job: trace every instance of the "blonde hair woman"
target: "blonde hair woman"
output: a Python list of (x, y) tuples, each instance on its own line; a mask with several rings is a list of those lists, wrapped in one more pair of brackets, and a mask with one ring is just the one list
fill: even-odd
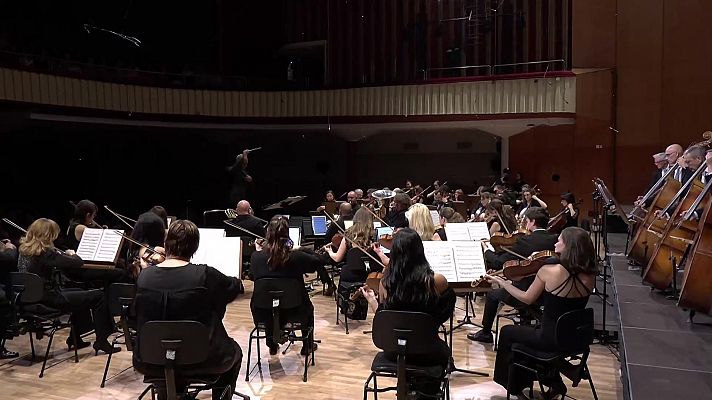
[[(71, 313), (72, 331), (66, 342), (70, 351), (75, 345), (81, 348), (90, 344), (80, 340), (79, 335), (94, 329), (97, 336), (93, 347), (97, 353), (101, 350), (106, 353), (118, 352), (121, 348), (115, 348), (106, 340), (113, 330), (113, 323), (104, 302), (104, 296), (102, 290), (65, 290), (53, 281), (53, 270), (58, 269), (63, 272), (81, 269), (84, 261), (71, 250), (61, 252), (55, 248), (53, 242), (57, 239), (59, 232), (59, 226), (54, 220), (42, 218), (33, 222), (28, 229), (26, 236), (21, 240), (20, 253), (18, 264), (20, 271), (39, 275), (45, 282), (45, 288), (41, 303), (58, 310)], [(88, 318), (90, 309), (94, 318), (94, 327), (92, 327), (91, 318)], [(72, 339), (76, 337), (76, 342)]]
[(373, 218), (371, 213), (362, 208), (357, 211), (353, 219), (353, 225), (346, 232), (347, 237), (362, 249), (354, 247), (349, 240), (343, 238), (337, 251), (333, 252), (329, 245), (326, 250), (333, 261), (340, 262), (346, 259), (346, 265), (341, 269), (341, 282), (357, 283), (355, 282), (365, 282), (370, 272), (381, 272), (382, 266), (374, 262), (369, 262), (369, 269), (363, 261), (363, 257), (367, 257), (361, 249), (364, 250), (377, 259), (379, 256), (372, 248), (374, 233)]
[(410, 228), (417, 232), (423, 241), (438, 241), (442, 240), (441, 236), (436, 230), (430, 211), (425, 205), (417, 203), (412, 205), (406, 213), (406, 217), (408, 220)]

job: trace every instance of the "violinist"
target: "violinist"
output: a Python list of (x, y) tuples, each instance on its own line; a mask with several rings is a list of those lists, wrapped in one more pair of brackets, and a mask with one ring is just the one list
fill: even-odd
[(249, 185), (253, 183), (253, 180), (247, 171), (249, 150), (245, 149), (241, 154), (237, 155), (233, 164), (227, 168), (232, 178), (232, 183), (230, 195), (230, 203), (235, 204), (239, 201), (247, 198), (247, 189)]
[(350, 203), (346, 202), (339, 205), (339, 214), (336, 220), (336, 223), (330, 222), (329, 226), (325, 235), (325, 240), (328, 244), (331, 242), (333, 237), (338, 233), (346, 230), (345, 225), (345, 221), (349, 221), (353, 219), (352, 207)]
[(451, 196), (448, 185), (441, 185), (437, 192), (436, 192), (434, 196), (433, 205), (435, 205), (437, 210), (439, 210), (443, 207), (448, 207), (453, 208), (454, 206), (450, 198)]
[(167, 232), (168, 226), (168, 214), (164, 207), (160, 206), (161, 205), (157, 205), (152, 207), (149, 211), (159, 216), (163, 222)]
[(566, 223), (564, 227), (574, 227), (578, 226), (579, 209), (576, 205), (575, 197), (572, 193), (568, 192), (561, 195), (561, 204), (565, 210), (564, 215), (566, 219)]
[(413, 202), (418, 202), (422, 203), (423, 201), (423, 189), (420, 185), (415, 185), (411, 194), (412, 196)]
[(431, 203), (434, 201), (435, 194), (439, 191), (441, 184), (439, 180), (435, 180), (432, 185), (433, 190), (430, 192), (426, 194), (425, 199), (426, 202)]
[[(78, 348), (88, 347), (89, 343), (83, 342), (78, 336), (95, 329), (96, 339), (93, 346), (96, 352), (101, 351), (108, 353), (119, 352), (120, 348), (112, 347), (107, 338), (113, 331), (113, 323), (104, 300), (104, 293), (97, 289), (92, 290), (66, 289), (60, 286), (56, 280), (53, 272), (56, 267), (63, 273), (80, 269), (83, 264), (82, 259), (71, 250), (64, 252), (58, 251), (53, 244), (59, 233), (59, 225), (54, 221), (49, 219), (41, 218), (32, 223), (28, 229), (26, 236), (22, 238), (19, 251), (18, 270), (39, 275), (45, 281), (45, 288), (41, 303), (52, 308), (71, 313), (72, 330), (66, 342), (70, 350), (74, 347), (73, 334), (76, 334)], [(93, 315), (93, 328), (92, 321), (90, 315)]]
[(454, 193), (454, 201), (464, 201), (465, 199), (465, 195), (463, 189), (456, 189)]
[(349, 191), (347, 194), (347, 202), (351, 205), (353, 212), (357, 211), (360, 206), (359, 199), (357, 195), (356, 191)]
[[(353, 225), (345, 231), (348, 239), (343, 237), (337, 251), (333, 251), (330, 247), (327, 247), (327, 252), (333, 261), (338, 263), (346, 259), (346, 264), (341, 268), (340, 282), (340, 286), (346, 283), (354, 283), (365, 282), (370, 272), (381, 272), (383, 267), (370, 260), (368, 269), (364, 260), (366, 256), (363, 250), (365, 250), (372, 256), (378, 260), (378, 256), (371, 247), (374, 236), (373, 217), (371, 213), (364, 209), (360, 209), (355, 214), (353, 220)], [(351, 243), (354, 243), (361, 248), (356, 247)]]
[(393, 207), (385, 217), (385, 222), (395, 229), (408, 227), (408, 221), (405, 215), (411, 204), (411, 197), (404, 193), (397, 193), (393, 199)]
[(418, 233), (423, 241), (442, 241), (445, 235), (443, 228), (436, 229), (429, 209), (425, 205), (417, 203), (412, 205), (406, 213), (406, 217), (409, 223), (409, 227)]
[(66, 247), (76, 251), (83, 235), (84, 231), (87, 227), (93, 228), (98, 227), (94, 220), (98, 211), (96, 204), (89, 200), (82, 200), (76, 204), (73, 217), (70, 222), (67, 233)]
[[(527, 210), (524, 217), (525, 227), (533, 233), (518, 237), (516, 243), (511, 247), (511, 252), (527, 257), (536, 252), (546, 250), (553, 250), (558, 236), (550, 233), (546, 229), (550, 217), (544, 208), (532, 207)], [(502, 289), (495, 289), (487, 293), (485, 306), (482, 319), (483, 329), (475, 333), (467, 334), (468, 339), (484, 343), (493, 343), (493, 338), (491, 331), (499, 306), (500, 302), (516, 307), (525, 306)], [(501, 270), (505, 262), (518, 259), (515, 255), (507, 252), (495, 253), (488, 249), (484, 255), (490, 271)], [(535, 277), (529, 277), (514, 283), (518, 288), (525, 290), (530, 286)]]
[(406, 179), (405, 183), (404, 188), (405, 193), (408, 193), (412, 190), (414, 186), (411, 179)]
[(517, 214), (517, 218), (522, 218), (526, 210), (532, 207), (538, 207), (546, 209), (548, 207), (546, 203), (542, 200), (538, 198), (534, 189), (528, 188), (523, 190), (522, 195), (522, 202), (519, 206)]
[(485, 191), (479, 191), (480, 199), (480, 204), (478, 208), (471, 213), (470, 222), (481, 222), (485, 220), (485, 215), (486, 209), (489, 203), (492, 199), (492, 193)]
[(237, 203), (236, 212), (237, 215), (231, 222), (238, 226), (247, 230), (261, 237), (265, 237), (266, 231), (264, 227), (264, 222), (254, 216), (250, 203), (246, 200), (242, 200)]
[(155, 213), (150, 211), (140, 215), (131, 233), (131, 238), (137, 242), (155, 249), (157, 253), (150, 252), (144, 247), (139, 246), (132, 243), (129, 248), (129, 252), (127, 258), (133, 267), (132, 276), (136, 279), (140, 272), (150, 265), (159, 264), (165, 260), (165, 253), (164, 246), (166, 230), (163, 220)]
[[(305, 274), (315, 272), (318, 266), (324, 266), (322, 257), (301, 251), (292, 251), (292, 245), (289, 235), (289, 226), (286, 218), (279, 216), (275, 216), (270, 221), (267, 227), (265, 246), (260, 250), (253, 253), (251, 257), (251, 270), (255, 281), (265, 278), (284, 278), (297, 280), (303, 282)], [(299, 321), (307, 327), (314, 327), (314, 308), (306, 289), (302, 293), (302, 300), (299, 306), (290, 310), (281, 311), (291, 319)], [(276, 354), (279, 349), (279, 345), (271, 335), (273, 331), (272, 322), (273, 317), (270, 311), (256, 308), (251, 304), (252, 315), (255, 323), (262, 323), (266, 324), (267, 344), (272, 355)], [(313, 350), (307, 346), (308, 341), (301, 350), (301, 355), (307, 355)], [(301, 332), (306, 336), (308, 331)], [(316, 342), (313, 347), (316, 351)]]
[(516, 226), (517, 224), (510, 206), (505, 206), (500, 199), (493, 199), (487, 205), (485, 213), (485, 220), (490, 232), (490, 236), (498, 232), (505, 233), (516, 231)]

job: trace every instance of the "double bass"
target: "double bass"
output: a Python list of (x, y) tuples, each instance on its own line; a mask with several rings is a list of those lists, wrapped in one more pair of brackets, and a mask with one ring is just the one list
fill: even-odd
[[(692, 311), (712, 314), (712, 270), (710, 266), (712, 262), (712, 216), (709, 201), (697, 224), (697, 233), (691, 246), (688, 250), (688, 257), (678, 301), (678, 306)], [(692, 206), (677, 224), (682, 223), (691, 217), (692, 211), (698, 208), (703, 201), (703, 195), (700, 195)], [(705, 195), (712, 187), (712, 180), (706, 184), (704, 192)]]
[[(657, 289), (664, 290), (670, 286), (673, 278), (673, 271), (672, 264), (673, 258), (678, 264), (683, 262), (682, 258), (687, 246), (694, 239), (697, 227), (695, 222), (688, 220), (683, 221), (677, 226), (674, 222), (674, 218), (666, 219), (656, 217), (651, 226), (657, 223), (663, 223), (664, 227), (659, 237), (660, 239), (654, 249), (643, 275), (643, 281), (650, 284)], [(695, 202), (697, 196), (710, 197), (704, 193), (704, 186), (699, 177), (706, 167), (706, 163), (702, 163), (685, 185), (689, 189), (684, 196), (677, 196), (682, 199), (675, 205), (671, 204), (659, 213), (663, 215), (668, 214), (674, 217), (679, 215), (681, 211), (689, 209)]]

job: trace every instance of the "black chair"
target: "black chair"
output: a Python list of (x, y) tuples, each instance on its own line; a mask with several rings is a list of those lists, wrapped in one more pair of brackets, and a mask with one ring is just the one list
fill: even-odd
[[(164, 372), (164, 377), (160, 378), (145, 377), (144, 382), (150, 385), (138, 396), (141, 400), (150, 390), (154, 399), (157, 384), (165, 383), (168, 400), (177, 399), (176, 378), (176, 371), (180, 371), (181, 366), (201, 363), (207, 359), (210, 345), (209, 330), (205, 325), (195, 321), (151, 321), (144, 324), (138, 337), (139, 345), (139, 359), (145, 363), (163, 366)], [(211, 376), (181, 376), (187, 384), (186, 391), (191, 393), (193, 398), (202, 391), (211, 389), (219, 377)], [(220, 398), (230, 399), (234, 393), (245, 399), (249, 400), (249, 397), (233, 391), (234, 388), (226, 387)]]
[[(68, 359), (61, 360), (47, 367), (47, 362), (55, 333), (60, 330), (73, 327), (68, 313), (40, 304), (44, 291), (44, 280), (36, 274), (21, 272), (10, 272), (10, 281), (12, 289), (16, 296), (16, 305), (18, 310), (19, 328), (21, 332), (29, 333), (32, 359), (34, 360), (36, 356), (33, 338), (34, 333), (39, 341), (49, 330), (49, 339), (39, 378), (42, 378), (45, 370)], [(72, 330), (73, 334), (75, 363), (79, 363), (77, 348), (78, 337), (76, 331)]]
[[(109, 286), (107, 296), (109, 312), (112, 317), (120, 317), (119, 323), (121, 327), (121, 333), (114, 338), (110, 346), (114, 347), (118, 344), (125, 344), (127, 351), (133, 351), (133, 346), (135, 338), (135, 330), (130, 328), (133, 323), (132, 306), (136, 292), (136, 288), (134, 284), (118, 283), (114, 283)], [(106, 363), (105, 368), (100, 387), (104, 388), (107, 381), (112, 379), (132, 367), (127, 367), (118, 373), (107, 379), (108, 372), (112, 358), (113, 353), (109, 353)], [(119, 339), (123, 338), (123, 343)]]
[[(282, 352), (283, 356), (295, 341), (303, 342), (303, 346), (309, 346), (310, 352), (304, 356), (304, 366), (303, 381), (307, 382), (309, 355), (311, 355), (311, 365), (315, 365), (314, 348), (314, 328), (305, 326), (299, 321), (290, 320), (288, 313), (283, 311), (298, 308), (302, 303), (302, 293), (305, 289), (303, 283), (297, 279), (263, 278), (255, 281), (252, 302), (256, 308), (269, 311), (272, 316), (272, 334), (267, 336), (266, 325), (263, 321), (259, 321), (250, 333), (245, 377), (245, 381), (249, 381), (250, 376), (254, 367), (250, 369), (252, 345), (253, 339), (256, 339), (258, 361), (255, 367), (261, 372), (260, 340), (272, 336), (275, 343), (283, 343), (289, 340), (289, 346)], [(307, 330), (306, 336), (298, 336), (296, 330)]]
[(353, 283), (345, 282), (339, 282), (339, 283), (335, 292), (336, 302), (336, 325), (340, 325), (342, 314), (345, 328), (345, 333), (349, 335), (349, 327), (348, 323), (349, 319), (350, 309), (355, 303), (350, 302), (350, 296), (355, 292), (359, 290), (365, 284), (362, 282), (357, 282)]
[[(587, 363), (591, 345), (594, 337), (594, 314), (592, 308), (569, 311), (558, 318), (556, 325), (556, 345), (557, 351), (549, 352), (535, 349), (519, 344), (513, 344), (512, 349), (514, 356), (514, 361), (509, 368), (510, 383), (517, 368), (532, 374), (539, 383), (542, 394), (544, 391), (541, 379), (561, 373), (571, 380), (573, 387), (577, 387), (582, 379), (588, 380), (595, 400), (598, 398)], [(507, 398), (510, 399), (510, 388), (508, 388)], [(534, 389), (530, 387), (530, 395)]]
[[(406, 357), (423, 356), (437, 353), (438, 331), (439, 327), (429, 314), (418, 312), (383, 310), (374, 315), (372, 340), (379, 349), (383, 350), (376, 355), (372, 363), (371, 372), (364, 386), (364, 400), (366, 400), (369, 392), (374, 393), (374, 399), (381, 392), (397, 390), (397, 400), (404, 400), (408, 398), (409, 392), (415, 391), (422, 397), (428, 397), (440, 399), (449, 399), (449, 374), (447, 365), (432, 365), (426, 366), (407, 364)], [(421, 382), (429, 380), (439, 383), (440, 391), (434, 395), (425, 394), (409, 387), (413, 382)], [(377, 388), (377, 377), (397, 378), (397, 387)], [(396, 355), (398, 361), (391, 361), (385, 353), (391, 353)], [(373, 387), (368, 386), (373, 379)]]

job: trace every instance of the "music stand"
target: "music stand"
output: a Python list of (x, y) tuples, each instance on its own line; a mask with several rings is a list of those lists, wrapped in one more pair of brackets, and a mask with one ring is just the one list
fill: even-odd
[(308, 196), (290, 196), (286, 198), (275, 203), (269, 205), (262, 209), (265, 210), (263, 211), (282, 209), (290, 206), (306, 198)]

